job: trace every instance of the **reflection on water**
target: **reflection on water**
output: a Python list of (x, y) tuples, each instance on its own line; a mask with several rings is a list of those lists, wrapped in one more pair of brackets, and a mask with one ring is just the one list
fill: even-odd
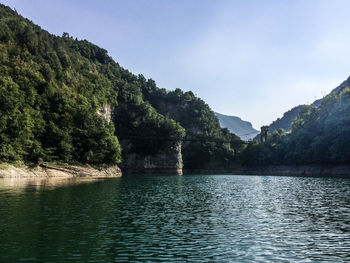
[(19, 192), (27, 190), (29, 191), (33, 191), (47, 189), (52, 189), (56, 187), (73, 185), (74, 184), (78, 184), (94, 182), (98, 180), (105, 180), (103, 179), (97, 178), (81, 177), (77, 178), (57, 177), (29, 177), (27, 178), (0, 178), (0, 193), (3, 191), (8, 191), (13, 193), (15, 192)]
[(51, 186), (46, 182), (38, 187), (38, 183), (17, 184), (13, 189), (0, 182), (0, 262), (15, 262), (19, 261), (36, 262), (140, 262), (146, 261), (211, 262), (340, 262), (348, 260), (350, 256), (350, 179), (236, 176), (141, 176), (126, 178), (117, 178), (85, 184), (70, 182)]

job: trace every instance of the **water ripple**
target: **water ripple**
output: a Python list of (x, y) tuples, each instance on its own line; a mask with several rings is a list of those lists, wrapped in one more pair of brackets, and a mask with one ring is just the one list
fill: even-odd
[(350, 179), (240, 176), (201, 176), (157, 176), (121, 178), (82, 184), (69, 182), (55, 187), (51, 185), (33, 183), (14, 188), (0, 185), (0, 256), (1, 262), (152, 262), (346, 262), (350, 257)]

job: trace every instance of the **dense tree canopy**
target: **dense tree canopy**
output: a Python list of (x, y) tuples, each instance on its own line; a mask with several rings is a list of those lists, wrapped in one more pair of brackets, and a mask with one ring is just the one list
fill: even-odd
[[(125, 155), (132, 153), (142, 156), (155, 154), (175, 146), (183, 139), (182, 150), (185, 168), (230, 168), (239, 162), (246, 165), (293, 164), (335, 164), (350, 163), (350, 89), (346, 86), (338, 89), (322, 100), (319, 105), (300, 106), (288, 112), (279, 122), (286, 122), (286, 129), (290, 128), (289, 122), (294, 119), (291, 129), (286, 132), (282, 129), (274, 130), (264, 145), (253, 141), (246, 145), (235, 135), (220, 127), (218, 120), (208, 105), (191, 92), (184, 92), (180, 89), (169, 91), (158, 88), (152, 79), (145, 79), (142, 75), (136, 76), (121, 67), (108, 56), (107, 51), (85, 40), (74, 39), (67, 33), (63, 33), (62, 37), (51, 35), (7, 7), (0, 4), (0, 161), (5, 162), (24, 161), (34, 163), (40, 160), (69, 163), (111, 164), (120, 163)], [(112, 121), (103, 118), (96, 113), (107, 105), (112, 109)], [(124, 150), (119, 143), (120, 139)]]
[[(20, 160), (34, 163), (39, 160), (71, 163), (112, 164), (122, 161), (122, 150), (117, 138), (124, 142), (123, 154), (135, 153), (141, 155), (155, 154), (162, 149), (175, 146), (188, 132), (188, 138), (219, 139), (230, 141), (240, 141), (237, 137), (225, 130), (220, 129), (218, 121), (208, 106), (190, 92), (183, 93), (180, 89), (170, 92), (158, 88), (154, 82), (141, 76), (136, 76), (121, 67), (108, 56), (107, 51), (85, 40), (74, 39), (66, 32), (60, 37), (50, 34), (7, 7), (0, 5), (0, 117), (0, 160), (9, 162)], [(235, 156), (235, 149), (232, 143), (199, 142), (186, 145), (184, 155), (189, 166), (197, 167), (199, 163), (220, 157), (227, 162)], [(113, 121), (109, 122), (95, 113), (107, 105), (113, 109)], [(163, 105), (174, 111), (170, 114), (158, 106), (159, 100), (164, 100)]]
[(96, 111), (105, 104), (117, 105), (119, 67), (113, 64), (105, 52), (86, 41), (76, 41), (66, 35), (62, 38), (51, 35), (5, 6), (0, 6), (0, 13), (0, 107), (0, 159), (4, 161), (16, 161), (21, 160), (35, 162), (41, 159), (48, 161), (55, 161), (71, 163), (116, 163), (121, 161), (121, 150), (117, 138), (114, 134), (114, 125), (96, 115)]
[(281, 129), (272, 133), (265, 144), (260, 144), (256, 142), (251, 142), (246, 148), (240, 156), (243, 163), (250, 165), (287, 164), (297, 165), (300, 164), (345, 164), (350, 162), (350, 91), (349, 87), (344, 86), (336, 92), (332, 93), (323, 99), (318, 108), (314, 105), (300, 107), (300, 113), (292, 124), (291, 131), (287, 132)]
[(187, 92), (177, 89), (174, 91), (168, 91), (158, 88), (153, 80), (146, 80), (141, 74), (138, 79), (141, 83), (143, 96), (158, 112), (179, 122), (186, 130), (186, 140), (183, 146), (183, 155), (184, 167), (189, 169), (208, 168), (223, 169), (237, 163), (237, 157), (239, 152), (243, 146), (242, 142), (239, 137), (231, 133), (226, 129), (221, 128), (219, 122), (214, 113), (204, 101), (194, 95), (191, 91)]

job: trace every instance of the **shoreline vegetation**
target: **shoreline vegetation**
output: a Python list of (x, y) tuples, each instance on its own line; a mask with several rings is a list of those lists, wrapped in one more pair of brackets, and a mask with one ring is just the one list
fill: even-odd
[(350, 152), (350, 82), (345, 82), (317, 103), (300, 107), (297, 115), (292, 114), (294, 121), (288, 125), (289, 130), (280, 129), (270, 132), (263, 144), (255, 141), (245, 142), (225, 128), (221, 128), (219, 121), (208, 104), (190, 91), (181, 91), (182, 85), (172, 91), (157, 86), (155, 81), (132, 73), (121, 66), (109, 56), (107, 51), (86, 40), (79, 40), (64, 32), (61, 37), (51, 34), (10, 8), (0, 4), (0, 83), (0, 177), (112, 177), (130, 174), (186, 174), (190, 173), (213, 174), (223, 173), (228, 174), (324, 176), (328, 175), (349, 176)]
[(226, 167), (232, 162), (237, 161), (237, 155), (243, 144), (239, 137), (220, 127), (219, 122), (209, 105), (189, 91), (185, 92), (180, 89), (183, 85), (173, 91), (158, 87), (154, 80), (133, 74), (121, 66), (109, 56), (107, 51), (85, 40), (79, 40), (64, 32), (61, 37), (53, 35), (26, 19), (10, 8), (0, 4), (0, 92), (0, 161), (4, 163), (20, 162), (37, 164), (41, 159), (44, 163), (88, 164), (93, 166), (108, 165), (118, 165), (122, 170), (165, 169), (179, 170), (184, 166), (192, 169), (203, 168), (203, 164), (215, 163), (219, 167)]

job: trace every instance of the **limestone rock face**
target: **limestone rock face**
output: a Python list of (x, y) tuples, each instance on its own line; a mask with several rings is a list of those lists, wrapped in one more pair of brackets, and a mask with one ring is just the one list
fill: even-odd
[(52, 177), (60, 177), (64, 178), (77, 177), (89, 177), (100, 178), (119, 177), (122, 175), (119, 167), (117, 166), (94, 168), (88, 165), (84, 166), (66, 166), (52, 165), (40, 164), (39, 166), (33, 167), (24, 166), (20, 167), (15, 167), (9, 164), (7, 167), (0, 169), (0, 178), (28, 178), (37, 177), (41, 178)]
[[(122, 163), (120, 164), (123, 174), (182, 174), (183, 163), (181, 150), (182, 148), (182, 141), (176, 141), (161, 138), (158, 142), (157, 135), (148, 135), (149, 131), (145, 131), (141, 128), (135, 131), (134, 128), (127, 125), (130, 129), (123, 127), (123, 124), (132, 122), (141, 123), (143, 117), (138, 106), (131, 106), (123, 102), (119, 102), (118, 108), (113, 111), (113, 115), (112, 117), (116, 127), (116, 133), (122, 148)], [(153, 147), (152, 140), (153, 136), (157, 145), (160, 142), (159, 146)], [(155, 125), (154, 129), (156, 132), (157, 128)], [(117, 125), (121, 125), (121, 129)]]
[(124, 158), (121, 167), (124, 174), (135, 174), (139, 173), (146, 174), (177, 174), (181, 175), (183, 166), (181, 150), (181, 142), (178, 142), (175, 147), (169, 148), (158, 153), (154, 155), (140, 155), (133, 153), (127, 154)]
[(109, 123), (111, 121), (112, 117), (112, 110), (111, 105), (107, 104), (103, 106), (103, 108), (97, 111), (97, 114), (103, 118)]

